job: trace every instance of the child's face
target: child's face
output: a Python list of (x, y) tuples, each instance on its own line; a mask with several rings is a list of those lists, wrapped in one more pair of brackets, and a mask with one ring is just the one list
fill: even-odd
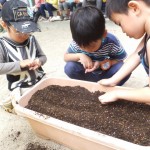
[(144, 35), (145, 31), (144, 26), (144, 20), (143, 22), (142, 17), (138, 16), (134, 13), (130, 11), (129, 10), (128, 14), (122, 14), (116, 13), (112, 13), (112, 17), (111, 18), (113, 22), (121, 27), (123, 32), (127, 34), (126, 35), (130, 37), (131, 38), (139, 39), (140, 38)]
[(102, 41), (101, 39), (98, 40), (91, 43), (87, 46), (80, 46), (80, 47), (83, 51), (90, 52), (94, 52), (98, 50), (100, 48)]
[(12, 26), (7, 26), (7, 29), (8, 33), (12, 40), (13, 40), (18, 43), (22, 43), (28, 39), (30, 35), (31, 34), (26, 33), (28, 34), (19, 32)]

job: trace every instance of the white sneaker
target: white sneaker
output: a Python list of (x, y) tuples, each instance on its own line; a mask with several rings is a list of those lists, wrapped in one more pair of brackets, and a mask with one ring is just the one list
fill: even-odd
[(54, 17), (50, 17), (49, 20), (51, 22), (57, 21), (61, 21), (62, 20), (60, 16), (52, 16)]
[(51, 22), (55, 21), (55, 16), (51, 17), (49, 17), (49, 21)]
[(62, 21), (63, 20), (61, 16), (57, 16), (55, 17), (56, 21)]
[(49, 20), (43, 17), (42, 17), (37, 20), (41, 22), (42, 21), (47, 21)]

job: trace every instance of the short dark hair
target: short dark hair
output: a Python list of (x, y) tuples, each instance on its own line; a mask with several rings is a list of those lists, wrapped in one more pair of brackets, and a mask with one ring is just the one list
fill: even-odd
[[(112, 12), (113, 13), (128, 14), (128, 3), (133, 0), (107, 0), (106, 3), (106, 11), (107, 17), (111, 19)], [(150, 5), (150, 0), (141, 0), (148, 5), (149, 7)]]
[(105, 31), (105, 19), (101, 11), (95, 7), (93, 6), (86, 6), (78, 9), (71, 15), (70, 24), (70, 28), (72, 33), (72, 37), (75, 42), (80, 46), (88, 46), (91, 42), (96, 41), (99, 39), (101, 39)]

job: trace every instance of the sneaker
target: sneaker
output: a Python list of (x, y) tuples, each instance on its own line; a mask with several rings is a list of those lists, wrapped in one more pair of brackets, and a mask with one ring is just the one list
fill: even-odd
[(41, 22), (42, 21), (48, 21), (48, 19), (43, 17), (42, 17), (37, 20)]
[(51, 22), (56, 21), (62, 21), (62, 18), (59, 16), (53, 16), (50, 20)]
[(55, 21), (55, 16), (51, 17), (50, 16), (48, 20), (50, 21), (48, 22), (51, 22)]
[(1, 104), (5, 111), (10, 112), (8, 113), (13, 113), (14, 112), (12, 103), (12, 99), (11, 96), (9, 96), (5, 99), (1, 101), (3, 102)]
[(66, 16), (65, 15), (64, 20), (70, 20), (70, 17)]
[(7, 97), (2, 100), (0, 104), (2, 107), (3, 109), (4, 107), (4, 110), (10, 113), (16, 114), (15, 111), (15, 110), (12, 104), (12, 100), (14, 103), (18, 102), (18, 101), (20, 98), (21, 93), (20, 92), (20, 88), (17, 88), (13, 90)]

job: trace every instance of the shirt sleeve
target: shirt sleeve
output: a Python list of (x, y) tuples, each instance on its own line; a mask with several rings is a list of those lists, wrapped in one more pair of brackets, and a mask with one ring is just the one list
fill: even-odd
[(127, 54), (125, 50), (120, 42), (117, 38), (118, 37), (116, 37), (113, 35), (109, 33), (109, 38), (107, 42), (111, 43), (111, 46), (108, 48), (110, 48), (110, 52), (109, 56), (110, 54), (110, 59), (124, 60), (127, 56)]
[(75, 41), (72, 41), (69, 46), (67, 50), (67, 53), (80, 53), (80, 48), (76, 43)]
[(19, 61), (15, 62), (8, 62), (7, 59), (8, 59), (7, 52), (5, 52), (5, 49), (3, 47), (1, 41), (0, 43), (0, 75), (5, 74), (16, 73), (21, 71), (20, 65)]
[(43, 65), (46, 63), (47, 59), (46, 55), (45, 54), (42, 50), (38, 42), (33, 35), (34, 39), (34, 42), (35, 40), (37, 51), (36, 49), (37, 53), (36, 56), (40, 61), (42, 64)]

